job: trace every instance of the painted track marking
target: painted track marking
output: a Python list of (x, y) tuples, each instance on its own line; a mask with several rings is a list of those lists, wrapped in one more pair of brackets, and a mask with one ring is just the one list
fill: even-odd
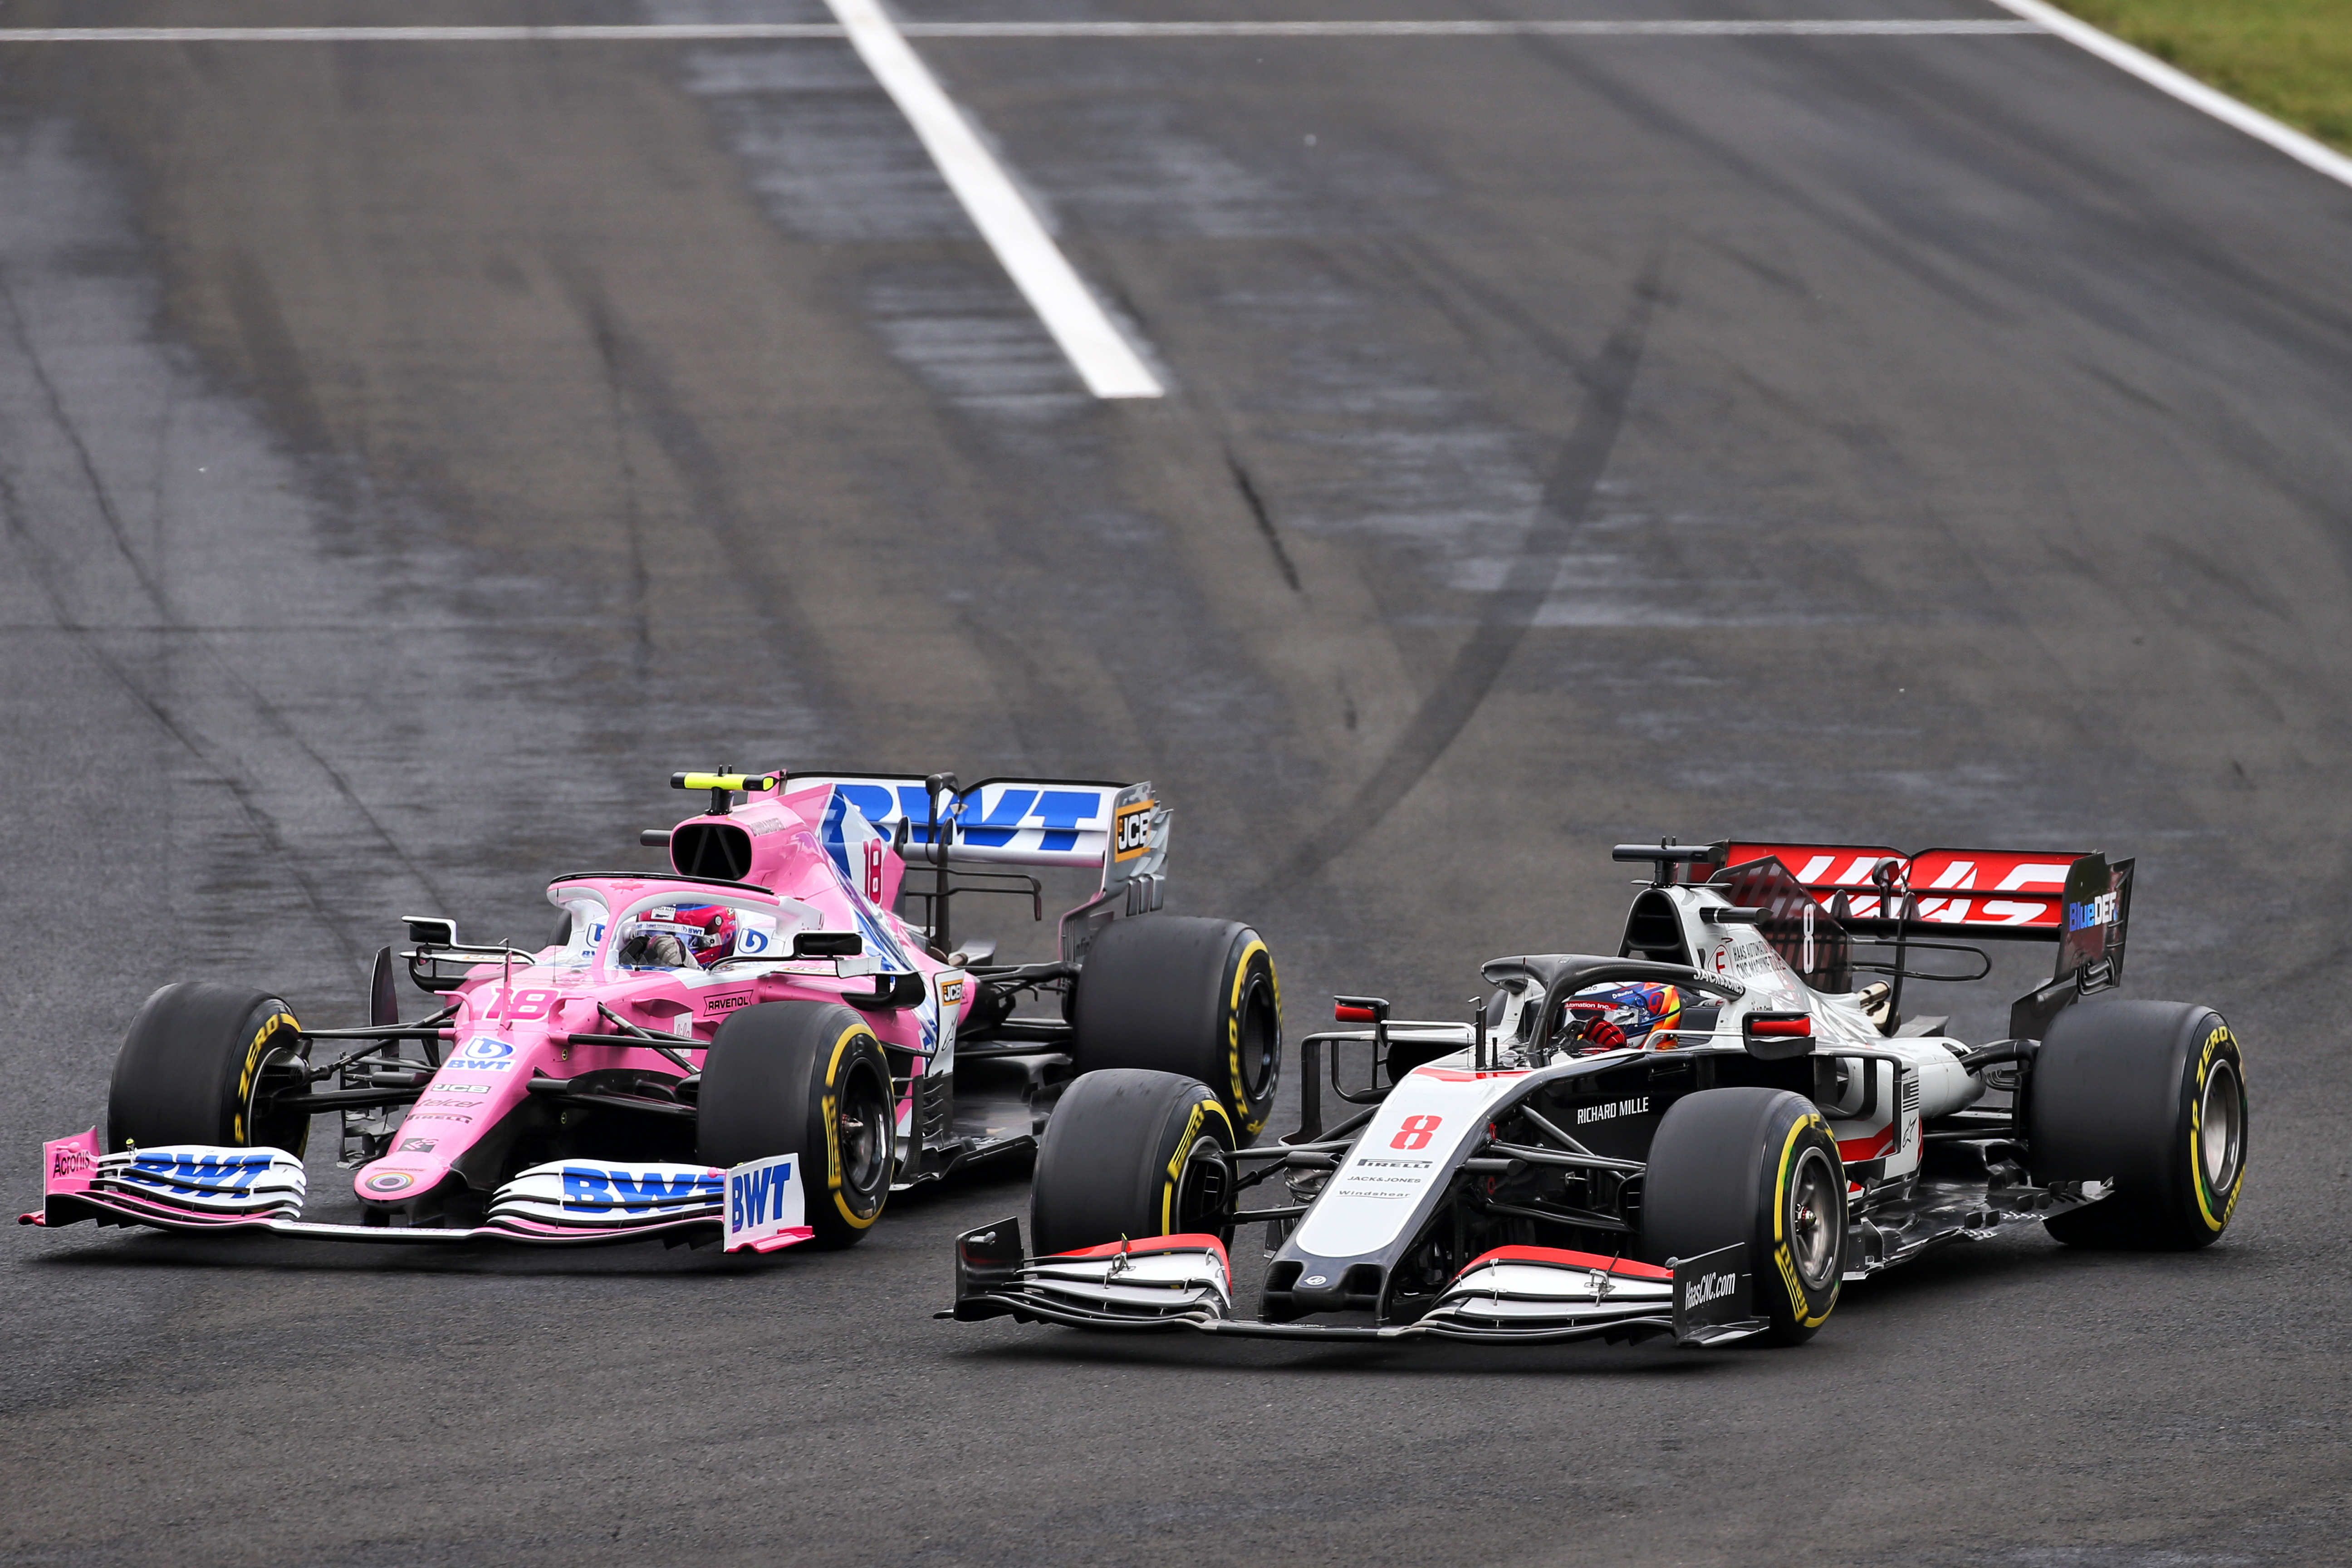
[(857, 53), (910, 123), (945, 180), (1013, 281), (1095, 396), (1108, 399), (1160, 397), (1162, 387), (1048, 235), (1039, 218), (876, 0), (826, 0)]
[[(1656, 20), (1430, 20), (1121, 22), (884, 22), (901, 37), (940, 40), (1577, 37), (1917, 37), (2036, 35), (2048, 30), (2034, 22), (1979, 19)], [(853, 36), (846, 24), (806, 23), (667, 24), (500, 26), (160, 26), (0, 28), (0, 43), (625, 42), (835, 39)]]
[(1996, 4), (2059, 37), (2084, 49), (2186, 104), (2261, 141), (2321, 174), (2352, 186), (2352, 160), (2250, 106), (2196, 79), (2148, 54), (2040, 0), (1992, 0)]

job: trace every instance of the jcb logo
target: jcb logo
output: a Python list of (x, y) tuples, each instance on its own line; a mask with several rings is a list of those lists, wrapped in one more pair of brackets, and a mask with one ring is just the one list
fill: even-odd
[(1124, 861), (1143, 854), (1149, 847), (1150, 822), (1154, 803), (1148, 800), (1119, 808), (1114, 826), (1115, 860)]

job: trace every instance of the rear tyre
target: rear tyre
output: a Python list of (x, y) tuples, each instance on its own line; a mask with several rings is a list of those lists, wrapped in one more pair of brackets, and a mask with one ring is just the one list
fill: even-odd
[(1221, 1099), (1197, 1079), (1167, 1072), (1116, 1068), (1087, 1073), (1074, 1081), (1063, 1096), (1039, 1147), (1033, 1186), (1032, 1234), (1034, 1251), (1040, 1256), (1118, 1241), (1169, 1235), (1212, 1234), (1229, 1241), (1234, 1176), (1228, 1152), (1235, 1146), (1231, 1119)]
[(728, 1016), (712, 1038), (699, 1085), (697, 1138), (699, 1159), (720, 1169), (759, 1159), (795, 1153), (814, 1246), (838, 1249), (860, 1241), (882, 1214), (896, 1170), (896, 1106), (886, 1057), (864, 1019), (845, 1005), (808, 1001), (783, 1001), (746, 1007)]
[(305, 1111), (275, 1111), (271, 1103), (280, 1091), (307, 1088), (307, 1046), (286, 1002), (268, 994), (214, 982), (186, 982), (165, 986), (150, 996), (134, 1020), (114, 1066), (108, 1106), (107, 1147), (111, 1151), (185, 1143), (281, 1149), (299, 1158), (306, 1151), (310, 1116)]
[(2058, 1015), (2035, 1057), (2025, 1092), (2031, 1167), (2037, 1183), (2098, 1180), (2115, 1184), (2113, 1195), (2044, 1221), (2049, 1233), (2063, 1243), (2079, 1247), (2186, 1249), (2210, 1245), (2228, 1227), (2242, 1186), (2246, 1166), (2248, 1118), (2244, 1065), (2237, 1042), (2221, 1016), (2200, 1005), (2149, 1001), (2082, 1003)]
[(1152, 914), (1115, 921), (1094, 938), (1074, 987), (1071, 1014), (1079, 1071), (1131, 1068), (1178, 1074), (1205, 1083), (1216, 1093), (1243, 1147), (1256, 1138), (1270, 1120), (1281, 1061), (1278, 983), (1269, 952), (1255, 931), (1237, 921)]
[(1742, 1240), (1748, 1243), (1758, 1312), (1770, 1321), (1767, 1338), (1789, 1345), (1811, 1339), (1836, 1305), (1843, 1275), (1846, 1237), (1845, 1176), (1835, 1143), (1813, 1104), (1786, 1090), (1743, 1087), (1698, 1091), (1668, 1108), (1653, 1140), (1643, 1196), (1643, 1247), (1654, 1261), (1694, 1258)]

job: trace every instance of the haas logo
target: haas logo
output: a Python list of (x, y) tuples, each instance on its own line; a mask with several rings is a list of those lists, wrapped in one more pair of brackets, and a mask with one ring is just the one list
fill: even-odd
[(1143, 854), (1149, 847), (1153, 801), (1147, 800), (1119, 808), (1114, 826), (1115, 860), (1126, 860)]

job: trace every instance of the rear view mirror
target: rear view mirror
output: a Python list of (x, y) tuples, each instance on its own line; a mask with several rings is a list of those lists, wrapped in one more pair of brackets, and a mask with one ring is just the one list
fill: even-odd
[(864, 950), (862, 934), (856, 931), (802, 931), (793, 934), (793, 957), (796, 960), (854, 957), (862, 956)]
[(1759, 1060), (1771, 1061), (1793, 1059), (1810, 1054), (1812, 1048), (1812, 1018), (1807, 1013), (1750, 1013), (1742, 1018), (1742, 1037), (1748, 1054)]
[(403, 917), (410, 942), (418, 945), (447, 947), (457, 945), (454, 921), (436, 917)]

